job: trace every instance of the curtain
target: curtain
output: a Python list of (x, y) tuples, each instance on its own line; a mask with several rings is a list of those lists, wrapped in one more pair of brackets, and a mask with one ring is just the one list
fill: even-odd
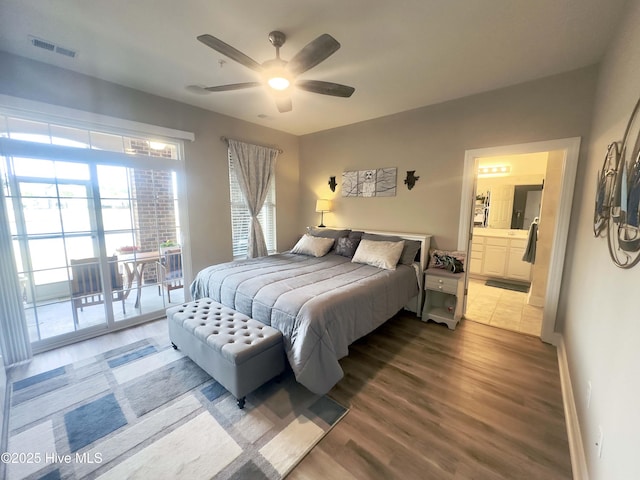
[(2, 352), (5, 365), (10, 365), (27, 360), (32, 359), (32, 351), (25, 316), (17, 271), (9, 229), (9, 223), (4, 195), (0, 192), (0, 278), (2, 278), (2, 288), (0, 288), (0, 348)]
[(278, 150), (271, 148), (250, 144), (229, 139), (229, 150), (233, 158), (238, 183), (251, 217), (247, 250), (247, 258), (253, 258), (267, 255), (268, 253), (261, 225), (257, 217), (264, 203), (275, 168), (275, 164), (278, 154)]

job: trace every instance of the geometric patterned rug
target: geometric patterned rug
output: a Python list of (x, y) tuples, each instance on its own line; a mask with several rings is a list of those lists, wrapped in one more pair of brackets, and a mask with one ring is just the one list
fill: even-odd
[(245, 408), (239, 409), (234, 398), (220, 385), (188, 358), (168, 344), (160, 345), (153, 339), (147, 339), (62, 367), (14, 382), (10, 386), (11, 400), (9, 422), (8, 453), (3, 454), (6, 479), (80, 479), (89, 478), (112, 479), (277, 479), (286, 475), (348, 411), (329, 397), (314, 394), (296, 382), (291, 372), (285, 373), (279, 381), (273, 380), (247, 396)]

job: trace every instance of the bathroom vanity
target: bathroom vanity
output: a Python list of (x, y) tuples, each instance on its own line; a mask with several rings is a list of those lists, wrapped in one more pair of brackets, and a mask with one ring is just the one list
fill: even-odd
[(471, 254), (469, 264), (469, 272), (472, 277), (499, 278), (527, 282), (531, 282), (531, 264), (521, 260), (526, 249), (528, 237), (528, 230), (499, 229), (491, 228), (474, 228), (473, 232)]

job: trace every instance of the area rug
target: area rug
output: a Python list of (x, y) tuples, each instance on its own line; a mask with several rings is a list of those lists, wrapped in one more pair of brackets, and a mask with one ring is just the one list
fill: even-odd
[(528, 293), (529, 291), (529, 284), (515, 282), (495, 280), (487, 280), (485, 283), (486, 286), (488, 286), (510, 290), (519, 292)]
[(327, 396), (315, 395), (296, 382), (290, 372), (268, 383), (247, 397), (245, 409), (240, 410), (231, 394), (180, 352), (153, 339), (146, 339), (110, 352), (11, 383), (8, 453), (3, 454), (7, 479), (79, 479), (89, 478), (112, 479), (277, 479), (286, 475), (349, 410)]

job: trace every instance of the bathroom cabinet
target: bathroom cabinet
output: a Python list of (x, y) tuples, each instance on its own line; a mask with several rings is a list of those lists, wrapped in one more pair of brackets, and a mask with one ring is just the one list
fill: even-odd
[(526, 282), (530, 282), (531, 278), (531, 264), (523, 261), (522, 259), (526, 249), (527, 240), (513, 239), (510, 240), (506, 270), (506, 277), (511, 279), (520, 280)]
[(528, 242), (526, 238), (511, 236), (507, 233), (502, 236), (493, 232), (487, 236), (475, 232), (472, 239), (471, 258), (469, 264), (469, 273), (474, 276), (500, 278), (528, 282), (531, 278), (531, 264), (521, 261)]
[(500, 238), (485, 237), (484, 254), (482, 268), (482, 274), (488, 276), (499, 277), (503, 277), (506, 275), (507, 265), (507, 256), (509, 240)]

